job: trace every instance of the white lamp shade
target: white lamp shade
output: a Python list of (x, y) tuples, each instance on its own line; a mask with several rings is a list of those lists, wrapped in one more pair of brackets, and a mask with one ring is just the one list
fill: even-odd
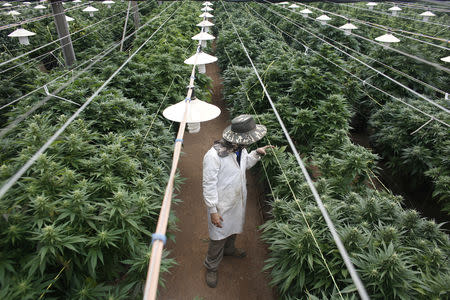
[(9, 3), (5, 3), (1, 6), (4, 7), (10, 7), (13, 5)]
[(450, 62), (450, 56), (448, 56), (440, 59), (445, 62)]
[(38, 5), (33, 8), (36, 9), (42, 10), (46, 8), (46, 7), (42, 5)]
[[(209, 40), (213, 40), (216, 38), (212, 35), (208, 34), (208, 33), (203, 31), (203, 32), (200, 33), (192, 37), (193, 40), (197, 40), (201, 41), (201, 47), (204, 48), (207, 46), (207, 41)], [(202, 73), (204, 73), (207, 71), (205, 70), (206, 71)]]
[(94, 12), (98, 11), (99, 10), (94, 7), (90, 6), (87, 7), (81, 11), (86, 12), (88, 12), (90, 17), (93, 17), (94, 16)]
[(424, 16), (430, 17), (435, 16), (437, 16), (435, 14), (430, 11), (425, 11), (427, 12), (424, 12), (419, 15)]
[(168, 119), (172, 121), (178, 122), (182, 122), (185, 112), (186, 107), (188, 104), (188, 113), (186, 122), (191, 123), (203, 122), (211, 120), (219, 116), (221, 112), (220, 108), (216, 106), (200, 100), (195, 98), (188, 103), (187, 101), (183, 100), (176, 104), (170, 106), (166, 108), (163, 112), (163, 116)]
[(385, 43), (395, 43), (400, 42), (400, 40), (391, 34), (387, 34), (380, 36), (374, 39), (377, 41)]
[(349, 35), (351, 34), (351, 30), (357, 29), (357, 27), (351, 23), (346, 23), (348, 24), (345, 24), (339, 27), (339, 28), (344, 30), (345, 35)]
[(25, 37), (32, 36), (36, 35), (36, 33), (28, 31), (28, 30), (22, 28), (18, 28), (20, 29), (17, 29), (8, 35), (10, 37)]
[(10, 37), (18, 37), (19, 39), (20, 44), (27, 45), (29, 45), (29, 41), (28, 37), (36, 35), (36, 33), (31, 32), (22, 28), (20, 28), (7, 35)]
[(201, 9), (201, 11), (206, 12), (214, 11), (213, 10), (213, 9), (207, 6), (205, 6), (205, 7)]
[(196, 26), (201, 27), (211, 27), (215, 25), (212, 22), (205, 20), (201, 22), (196, 25)]
[(75, 19), (71, 17), (66, 15), (65, 17), (67, 22), (71, 22), (75, 20)]
[(328, 21), (332, 19), (326, 15), (322, 15), (316, 18), (316, 19), (320, 21)]
[(207, 1), (203, 3), (203, 6), (211, 6), (214, 4), (208, 1)]
[(389, 8), (389, 11), (401, 11), (402, 9), (400, 7), (396, 6)]
[(331, 18), (326, 15), (322, 15), (318, 17), (317, 16), (316, 20), (320, 21), (321, 24), (324, 25), (328, 22), (327, 21), (331, 20)]
[(366, 5), (370, 7), (376, 6), (378, 4), (375, 2), (368, 2)]
[(301, 10), (300, 12), (302, 15), (302, 16), (306, 18), (307, 16), (308, 18), (308, 15), (312, 13), (312, 11), (306, 8), (306, 9)]
[(199, 16), (199, 17), (204, 18), (211, 18), (215, 17), (211, 14), (207, 12), (205, 12), (200, 15)]
[(207, 41), (208, 40), (214, 40), (215, 38), (214, 36), (205, 32), (202, 32), (192, 37), (193, 40)]
[(111, 4), (114, 4), (115, 2), (111, 0), (108, 0), (101, 2), (106, 5), (107, 5), (108, 8), (111, 8)]
[(346, 24), (339, 27), (339, 28), (344, 29), (348, 29), (352, 30), (357, 29), (357, 27), (351, 23), (346, 23)]
[(22, 14), (20, 12), (13, 10), (11, 12), (10, 10), (7, 14), (7, 15), (16, 16)]
[(184, 61), (185, 64), (194, 65), (199, 65), (212, 63), (217, 61), (217, 57), (212, 56), (203, 52), (199, 52)]
[(87, 7), (81, 11), (88, 12), (95, 12), (99, 10), (94, 7), (90, 6)]
[(294, 9), (294, 10), (300, 7), (300, 6), (296, 4), (293, 4), (289, 6), (289, 8)]
[(24, 2), (22, 3), (26, 6), (28, 6), (32, 3), (30, 2), (26, 1), (28, 2)]
[(81, 3), (83, 1), (79, 0), (74, 0), (73, 3)]

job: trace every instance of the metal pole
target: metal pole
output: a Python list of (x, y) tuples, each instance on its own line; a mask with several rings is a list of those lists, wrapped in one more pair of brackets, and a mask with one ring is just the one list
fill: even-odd
[(124, 26), (122, 38), (120, 47), (120, 51), (123, 51), (123, 44), (126, 33), (127, 24), (128, 22), (129, 14), (131, 3), (131, 1), (129, 1), (128, 6), (126, 17), (125, 23)]
[(59, 39), (60, 39), (64, 58), (66, 66), (71, 66), (76, 60), (76, 59), (72, 43), (68, 25), (64, 11), (64, 8), (60, 0), (52, 0), (51, 3), (54, 16), (55, 23)]
[(137, 1), (131, 1), (133, 8), (133, 15), (135, 27), (135, 31), (136, 29), (137, 31), (140, 26), (140, 17), (139, 12), (138, 5)]

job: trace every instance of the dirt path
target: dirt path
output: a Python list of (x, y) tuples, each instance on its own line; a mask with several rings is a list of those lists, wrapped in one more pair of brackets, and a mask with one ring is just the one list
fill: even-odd
[(223, 130), (229, 123), (229, 115), (225, 108), (221, 93), (222, 81), (217, 63), (207, 65), (207, 73), (213, 80), (213, 103), (221, 108), (222, 112), (217, 119), (201, 124), (200, 133), (194, 134), (185, 133), (183, 155), (179, 164), (179, 169), (182, 177), (186, 179), (178, 196), (183, 202), (174, 206), (175, 213), (179, 220), (177, 224), (180, 230), (175, 233), (176, 243), (168, 242), (167, 247), (171, 252), (170, 256), (176, 259), (178, 265), (171, 269), (171, 274), (165, 274), (166, 288), (160, 288), (158, 299), (163, 300), (190, 300), (194, 299), (235, 300), (256, 300), (277, 299), (268, 284), (268, 274), (261, 273), (267, 254), (266, 246), (259, 239), (260, 235), (257, 228), (262, 222), (258, 201), (262, 196), (257, 184), (257, 179), (249, 172), (247, 177), (248, 195), (246, 217), (246, 222), (243, 234), (239, 235), (236, 242), (237, 247), (247, 250), (247, 257), (243, 259), (225, 257), (220, 265), (218, 286), (214, 289), (208, 287), (205, 282), (205, 270), (203, 263), (208, 245), (208, 237), (206, 209), (202, 197), (202, 162), (204, 154), (209, 150), (215, 140), (219, 139)]

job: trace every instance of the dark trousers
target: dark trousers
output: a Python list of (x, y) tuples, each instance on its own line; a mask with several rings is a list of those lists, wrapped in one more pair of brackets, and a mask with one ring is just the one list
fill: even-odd
[(213, 271), (217, 271), (220, 263), (223, 258), (225, 252), (227, 254), (231, 254), (235, 252), (235, 247), (236, 233), (226, 238), (221, 240), (210, 240), (209, 244), (208, 251), (204, 264), (207, 269)]

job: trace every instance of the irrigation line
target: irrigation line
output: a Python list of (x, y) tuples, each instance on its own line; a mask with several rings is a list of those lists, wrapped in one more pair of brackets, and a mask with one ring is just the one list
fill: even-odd
[[(22, 121), (35, 111), (46, 103), (51, 97), (47, 96), (46, 98), (40, 101), (36, 104), (29, 110), (25, 113), (16, 119), (10, 124), (6, 127), (0, 131), (0, 139), (5, 136), (8, 132), (14, 128)], [(105, 56), (120, 45), (120, 42), (118, 42), (105, 53), (95, 61), (93, 62), (79, 73), (71, 78), (70, 80), (63, 85), (52, 94), (56, 95), (57, 94), (69, 85), (82, 74), (88, 70)], [(157, 15), (151, 19), (145, 24), (128, 36), (124, 39), (126, 40), (135, 34), (140, 30), (145, 27), (151, 22), (159, 17), (160, 15), (171, 6), (169, 6), (163, 10)], [(71, 72), (70, 70), (64, 74), (56, 78), (50, 82), (44, 85), (47, 85), (53, 82)], [(42, 86), (16, 100), (19, 100), (44, 87)], [(81, 64), (83, 65), (89, 61), (92, 61), (93, 58)], [(80, 64), (77, 68), (82, 66)]]
[(124, 12), (125, 11), (122, 11), (118, 13), (110, 16), (95, 23), (85, 27), (72, 33), (68, 33), (70, 34), (52, 41), (46, 44), (34, 49), (15, 57), (8, 60), (0, 63), (0, 66), (2, 66), (18, 59), (22, 57), (35, 52), (39, 50), (57, 42), (63, 39), (85, 30), (101, 23), (112, 18), (113, 17), (118, 15)]
[[(27, 163), (4, 184), (0, 190), (0, 200), (6, 193), (17, 181), (34, 163), (50, 146), (62, 133), (81, 113), (93, 100), (129, 62), (153, 37), (167, 22), (173, 15), (178, 9), (178, 7), (151, 35), (151, 36), (146, 39), (125, 61), (87, 100), (52, 136), (48, 140), (27, 162)], [(166, 9), (172, 6), (176, 2), (172, 2)], [(158, 14), (160, 15), (164, 10)], [(155, 16), (152, 20), (157, 18)]]
[[(429, 65), (435, 67), (435, 68), (445, 72), (450, 73), (450, 69), (449, 69), (438, 64), (434, 63), (422, 58), (416, 56), (391, 47), (390, 46), (386, 46), (380, 43), (373, 40), (357, 34), (352, 32), (352, 36), (358, 37), (371, 43), (382, 47), (408, 57)], [(341, 29), (335, 26), (328, 23), (325, 23), (325, 25), (329, 26), (336, 29), (340, 31), (342, 31)], [(286, 8), (282, 8), (284, 9), (295, 14), (299, 15), (299, 13), (291, 11)], [(266, 0), (262, 0), (265, 2), (270, 4), (277, 5), (274, 3), (272, 3)], [(307, 16), (307, 18), (312, 19), (310, 20), (317, 21), (314, 18)]]
[(220, 1), (225, 10), (244, 51), (261, 85), (268, 100), (279, 123), (298, 163), (320, 210), (330, 231), (339, 251), (346, 266), (357, 289), (360, 296), (363, 300), (368, 300), (369, 297), (347, 252), (324, 205), (304, 164), (278, 112), (265, 86), (262, 81), (256, 68), (232, 20), (222, 0)]
[[(410, 36), (402, 34), (397, 32), (399, 30), (397, 29), (386, 26), (374, 23), (363, 21), (355, 18), (351, 18), (347, 16), (332, 12), (315, 7), (304, 4), (301, 4), (306, 7), (318, 10), (324, 13), (327, 13), (344, 19), (350, 21), (352, 21), (374, 28), (387, 32), (396, 32), (397, 35), (416, 41), (442, 49), (446, 50), (450, 50), (450, 48), (429, 42), (414, 38)], [(421, 34), (412, 32), (408, 32), (415, 35), (423, 35)], [(342, 31), (341, 29), (338, 30)]]
[(281, 32), (285, 34), (304, 47), (306, 47), (319, 56), (342, 70), (351, 76), (365, 84), (390, 97), (406, 105), (416, 111), (428, 117), (433, 118), (438, 122), (450, 128), (450, 125), (443, 121), (430, 114), (419, 109), (405, 101), (392, 95), (385, 91), (371, 84), (366, 82), (338, 64), (327, 58), (321, 54), (297, 39), (290, 34), (284, 31), (277, 26), (271, 23), (266, 19), (249, 6), (253, 11), (272, 26), (276, 28)]
[(333, 44), (323, 39), (318, 36), (292, 20), (284, 15), (277, 12), (262, 4), (259, 4), (265, 7), (271, 12), (276, 14), (297, 27), (298, 28), (306, 32), (339, 51), (362, 64), (368, 68), (374, 71), (380, 75), (386, 78), (407, 90), (417, 96), (423, 99), (433, 105), (437, 107), (447, 113), (450, 113), (448, 109), (437, 103), (433, 101), (427, 97), (415, 91), (398, 81), (381, 72), (375, 68), (346, 52)]

